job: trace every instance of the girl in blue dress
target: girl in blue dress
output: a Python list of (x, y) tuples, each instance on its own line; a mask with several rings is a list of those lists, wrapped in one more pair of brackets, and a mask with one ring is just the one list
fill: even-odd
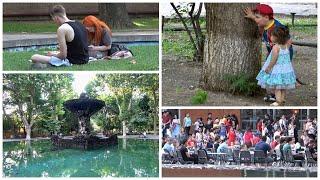
[(296, 78), (292, 64), (291, 64), (289, 48), (290, 46), (288, 42), (290, 38), (289, 33), (289, 29), (286, 27), (279, 27), (273, 31), (271, 35), (271, 39), (274, 45), (265, 63), (256, 78), (258, 81), (258, 85), (266, 89), (270, 89), (275, 91), (276, 98), (276, 102), (272, 103), (271, 106), (275, 106), (284, 105), (286, 92), (289, 89), (294, 89), (296, 82)]

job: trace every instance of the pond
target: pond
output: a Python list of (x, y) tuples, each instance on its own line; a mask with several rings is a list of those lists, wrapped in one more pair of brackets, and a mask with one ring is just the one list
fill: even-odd
[(73, 149), (53, 150), (50, 140), (45, 140), (31, 141), (31, 145), (27, 145), (26, 141), (12, 142), (3, 142), (3, 168), (4, 176), (9, 177), (111, 177), (159, 177), (159, 171), (158, 140), (118, 139), (118, 145), (111, 147), (95, 150), (86, 151)]

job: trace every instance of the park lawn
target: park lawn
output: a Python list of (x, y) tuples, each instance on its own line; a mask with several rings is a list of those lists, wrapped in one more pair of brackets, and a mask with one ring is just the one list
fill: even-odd
[[(70, 67), (52, 67), (44, 69), (38, 69), (44, 71), (50, 70), (48, 71), (138, 71), (142, 70), (147, 71), (153, 71), (158, 70), (159, 58), (159, 49), (158, 51), (159, 46), (155, 45), (148, 46), (133, 46), (128, 48), (133, 52), (134, 56), (133, 58), (118, 60), (109, 60), (107, 61), (101, 60), (93, 62), (83, 65), (74, 65)], [(22, 71), (37, 70), (35, 69), (31, 69), (31, 63), (28, 61), (33, 54), (45, 54), (46, 51), (42, 50), (37, 51), (27, 52), (11, 52), (3, 51), (3, 66), (5, 71)]]
[[(291, 17), (287, 16), (280, 16), (275, 18), (280, 21), (283, 24), (288, 26), (291, 33), (292, 32), (300, 34), (300, 36), (317, 36), (317, 17), (295, 17), (295, 21), (294, 22), (295, 26), (292, 26), (292, 21)], [(304, 37), (295, 37), (296, 40), (303, 38)]]
[[(51, 33), (56, 32), (58, 26), (51, 21), (32, 21), (28, 22), (24, 21), (4, 21), (3, 24), (3, 33)], [(147, 30), (151, 29), (154, 30), (154, 29), (158, 30), (159, 28), (159, 21), (158, 17), (149, 17), (147, 18), (133, 18), (132, 21), (133, 23), (133, 27), (128, 29), (113, 29), (113, 31), (126, 31), (134, 29), (143, 30)]]
[(188, 59), (192, 60), (194, 51), (195, 51), (192, 44), (189, 39), (189, 37), (186, 31), (164, 31), (162, 34), (162, 46), (163, 54), (168, 54), (181, 57), (184, 57)]
[[(165, 30), (162, 35), (162, 42), (163, 54), (167, 55), (171, 55), (180, 57), (184, 57), (187, 59), (192, 60), (194, 51), (193, 47), (186, 32), (187, 31), (177, 31)], [(291, 34), (293, 34), (294, 40), (300, 40), (305, 38), (303, 37), (313, 37), (316, 41), (317, 33), (317, 26), (313, 26), (317, 24), (317, 17), (303, 17), (305, 18), (297, 17), (295, 19), (295, 25), (296, 26), (292, 27), (291, 22), (291, 17), (285, 16), (274, 17), (285, 25), (288, 25)], [(177, 19), (173, 19), (166, 22), (165, 24), (165, 28), (176, 27), (182, 27), (182, 23)], [(201, 24), (203, 28), (203, 33), (206, 34), (205, 22)]]

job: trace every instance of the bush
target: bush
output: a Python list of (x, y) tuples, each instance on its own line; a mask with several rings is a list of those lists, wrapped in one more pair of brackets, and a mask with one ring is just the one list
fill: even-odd
[(206, 102), (207, 101), (208, 93), (205, 91), (201, 89), (198, 89), (195, 94), (191, 99), (191, 104), (194, 105), (202, 104)]
[(242, 74), (238, 75), (227, 75), (225, 78), (225, 79), (229, 84), (229, 86), (228, 91), (233, 94), (236, 94), (248, 96), (252, 96), (257, 95), (260, 91), (260, 89), (258, 85), (257, 84), (257, 80), (256, 82), (255, 77), (250, 77), (249, 75), (245, 74)]

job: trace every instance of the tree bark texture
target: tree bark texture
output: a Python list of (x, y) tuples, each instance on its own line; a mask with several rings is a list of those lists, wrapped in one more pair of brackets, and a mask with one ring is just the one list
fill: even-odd
[(110, 28), (115, 29), (120, 29), (125, 28), (132, 27), (132, 23), (127, 11), (126, 4), (124, 3), (102, 3), (100, 4), (99, 5), (99, 15), (101, 19), (101, 20), (105, 21)]
[(226, 80), (226, 75), (235, 75), (246, 74), (254, 78), (258, 73), (261, 66), (260, 58), (261, 56), (261, 39), (260, 39), (257, 25), (251, 20), (244, 17), (243, 9), (246, 7), (253, 7), (256, 5), (252, 3), (205, 3), (206, 11), (206, 24), (207, 34), (204, 49), (204, 53), (203, 72), (200, 81), (200, 85), (204, 90), (225, 91), (228, 87), (228, 83)]

